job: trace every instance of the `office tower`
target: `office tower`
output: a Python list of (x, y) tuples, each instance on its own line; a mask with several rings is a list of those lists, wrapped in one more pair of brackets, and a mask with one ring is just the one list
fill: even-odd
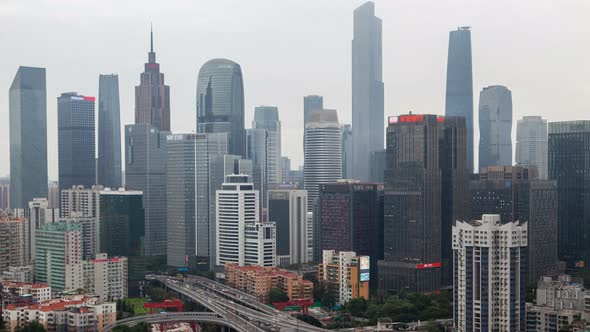
[(83, 186), (73, 186), (67, 189), (61, 190), (61, 217), (73, 217), (77, 216), (98, 218), (99, 214), (99, 198), (100, 192), (104, 190), (103, 186), (97, 185), (90, 188), (86, 188)]
[(145, 211), (143, 205), (143, 193), (139, 191), (124, 190), (112, 191), (108, 189), (100, 192), (100, 251), (111, 257), (127, 257), (128, 261), (128, 284), (130, 296), (136, 296), (141, 293), (139, 287), (141, 281), (145, 279), (146, 265), (144, 245), (145, 241)]
[(83, 284), (82, 279), (82, 232), (80, 226), (75, 224), (68, 224), (61, 222), (51, 224), (46, 224), (36, 231), (35, 248), (36, 252), (35, 257), (35, 281), (48, 284), (55, 291), (73, 291), (82, 288)]
[[(228, 133), (210, 133), (208, 134), (197, 134), (196, 141), (196, 209), (196, 231), (195, 240), (197, 265), (207, 270), (215, 264), (214, 256), (215, 252), (215, 209), (210, 207), (215, 207), (215, 200), (211, 195), (215, 195), (215, 191), (221, 187), (217, 188), (210, 183), (210, 175), (216, 170), (210, 166), (210, 160), (215, 156), (228, 154)], [(221, 183), (225, 182), (224, 178)]]
[(252, 123), (252, 129), (263, 129), (267, 131), (266, 171), (267, 185), (281, 184), (282, 175), (281, 170), (282, 166), (281, 157), (281, 123), (279, 120), (278, 108), (271, 106), (257, 106), (255, 109), (254, 120)]
[(535, 171), (535, 175), (540, 179), (548, 179), (548, 144), (547, 121), (538, 116), (525, 116), (517, 122), (516, 145), (516, 152), (515, 159), (517, 165), (529, 168), (529, 172)]
[(384, 182), (384, 174), (386, 167), (386, 150), (381, 150), (377, 151), (372, 151), (370, 158), (370, 182)]
[(95, 97), (81, 96), (74, 92), (62, 93), (58, 100), (58, 159), (59, 189), (62, 190), (71, 188), (76, 185), (82, 185), (89, 188), (96, 183), (95, 140)]
[(197, 119), (196, 123), (197, 133), (228, 133), (229, 147), (228, 152), (231, 154), (244, 156), (245, 146), (244, 92), (242, 74), (240, 65), (230, 60), (224, 59), (211, 59), (200, 68), (198, 77), (196, 97), (197, 103)]
[(153, 48), (153, 32), (150, 32), (150, 51), (148, 54), (148, 62), (144, 64), (144, 71), (140, 77), (140, 85), (135, 87), (135, 124), (146, 124), (162, 132), (170, 131), (170, 87), (164, 83), (164, 74), (160, 72), (160, 65), (156, 61), (156, 54)]
[(549, 139), (548, 153), (549, 157), (549, 178), (558, 182), (558, 210), (559, 258), (567, 263), (568, 267), (578, 266), (582, 267), (590, 263), (590, 214), (588, 198), (590, 197), (590, 166), (587, 161), (590, 157), (590, 150), (586, 147), (590, 146), (590, 121), (566, 121), (549, 123), (548, 129)]
[(246, 129), (246, 146), (245, 150), (246, 152), (245, 157), (252, 160), (254, 169), (253, 170), (253, 176), (251, 179), (256, 190), (260, 191), (260, 202), (262, 203), (262, 207), (266, 208), (266, 193), (268, 189), (268, 168), (269, 134), (265, 129)]
[(467, 133), (467, 167), (471, 173), (474, 166), (474, 132), (473, 127), (474, 123), (473, 112), (473, 89), (472, 66), (471, 37), (470, 27), (459, 27), (458, 29), (450, 32), (449, 35), (446, 90), (445, 107), (445, 116), (459, 116), (465, 118)]
[(382, 150), (384, 143), (384, 87), (382, 79), (382, 33), (381, 20), (374, 15), (374, 2), (366, 2), (354, 11), (354, 29), (352, 44), (352, 126), (354, 130), (352, 134), (353, 168), (353, 178), (363, 181), (369, 181), (370, 172), (368, 163), (371, 151)]
[(304, 190), (270, 190), (268, 193), (268, 221), (276, 223), (276, 245), (277, 265), (284, 266), (307, 263), (308, 259), (307, 199), (307, 192)]
[(247, 175), (228, 175), (222, 187), (216, 194), (216, 227), (217, 231), (216, 238), (216, 265), (224, 265), (228, 263), (236, 263), (241, 266), (247, 265), (276, 266), (276, 228), (273, 222), (264, 223), (260, 222), (259, 206), (259, 192), (254, 189), (254, 185), (249, 180)]
[(48, 193), (47, 197), (48, 201), (48, 207), (50, 208), (54, 208), (58, 209), (60, 204), (60, 194), (58, 182), (54, 181), (51, 181), (48, 186)]
[(83, 289), (87, 292), (97, 295), (101, 301), (114, 301), (126, 299), (128, 296), (128, 262), (126, 257), (109, 257), (104, 253), (100, 253), (96, 255), (96, 259), (83, 261)]
[(97, 183), (106, 187), (118, 188), (122, 186), (121, 135), (120, 116), (119, 91), (118, 76), (114, 74), (109, 75), (99, 75), (99, 82), (98, 128), (98, 158), (97, 175), (98, 179)]
[(8, 184), (0, 184), (0, 210), (3, 210), (9, 208), (9, 197), (10, 185)]
[(166, 138), (169, 133), (160, 131), (156, 128), (146, 124), (125, 125), (126, 158), (126, 188), (141, 191), (143, 195), (143, 206), (145, 210), (145, 256), (157, 256), (166, 255), (167, 246), (166, 221), (167, 214), (166, 205)]
[(369, 297), (369, 287), (370, 275), (369, 268), (371, 257), (358, 255), (353, 251), (347, 251), (323, 250), (322, 255), (322, 263), (318, 265), (318, 280), (328, 284), (330, 288), (335, 290), (338, 297), (338, 304), (344, 304), (353, 299), (361, 297), (368, 301)]
[(309, 112), (305, 126), (304, 141), (305, 141), (304, 158), (304, 188), (308, 193), (308, 210), (313, 212), (319, 193), (319, 185), (322, 183), (334, 182), (342, 178), (341, 147), (340, 127), (336, 110), (328, 110), (316, 111), (318, 110)]
[(28, 210), (26, 214), (27, 224), (27, 248), (28, 246), (27, 255), (27, 263), (34, 263), (35, 257), (35, 232), (43, 225), (58, 222), (60, 213), (58, 208), (51, 208), (47, 199), (45, 198), (35, 198), (30, 202), (28, 204)]
[(309, 96), (304, 96), (304, 119), (303, 123), (304, 127), (306, 122), (307, 124), (307, 118), (308, 114), (312, 111), (320, 111), (324, 109), (323, 104), (323, 97), (318, 95), (307, 95)]
[(17, 72), (9, 90), (10, 154), (10, 208), (25, 208), (27, 203), (37, 197), (47, 197), (47, 116), (46, 93), (46, 75), (45, 68), (26, 67), (20, 66)]
[(481, 219), (471, 222), (457, 221), (452, 231), (453, 241), (454, 271), (454, 331), (525, 331), (526, 260), (527, 254), (527, 223), (509, 222), (502, 224), (501, 220), (499, 215), (483, 215)]
[[(353, 180), (342, 180), (336, 183), (320, 184), (320, 195), (315, 212), (317, 222), (314, 226), (314, 242), (315, 261), (320, 261), (323, 250), (353, 251), (361, 255), (370, 256), (372, 260), (371, 272), (377, 275), (377, 261), (383, 259), (384, 245), (383, 246), (384, 190), (383, 184), (365, 183)], [(375, 278), (373, 287), (378, 286)]]
[(282, 157), (281, 158), (281, 184), (285, 184), (289, 182), (289, 174), (291, 170), (291, 162), (290, 158), (284, 156)]
[(25, 219), (14, 216), (10, 210), (0, 210), (0, 274), (4, 272), (9, 271), (9, 267), (17, 267), (27, 265), (29, 261), (28, 254), (28, 226)]
[(471, 208), (471, 219), (475, 219), (484, 214), (499, 214), (503, 222), (511, 222), (515, 221), (528, 222), (528, 245), (529, 251), (527, 280), (533, 284), (541, 276), (555, 273), (558, 269), (557, 245), (558, 241), (558, 221), (557, 216), (558, 210), (557, 187), (556, 181), (540, 180), (531, 179), (529, 170), (523, 167), (515, 166), (494, 166), (481, 169), (479, 174), (474, 175), (470, 182)]
[(341, 128), (341, 145), (342, 167), (342, 177), (346, 179), (352, 179), (353, 177), (352, 169), (353, 165), (352, 144), (352, 129), (350, 125), (345, 124)]
[(511, 91), (503, 86), (491, 86), (484, 87), (480, 94), (479, 105), (479, 127), (480, 131), (479, 152), (479, 168), (491, 166), (512, 166), (512, 102)]
[(167, 201), (167, 265), (178, 267), (195, 267), (195, 251), (195, 186), (196, 134), (172, 134), (167, 136), (167, 171), (166, 175)]
[(314, 256), (313, 258), (314, 250), (313, 251), (314, 244), (314, 221), (313, 212), (307, 212), (306, 218), (307, 228), (307, 261), (313, 261)]
[[(433, 115), (408, 115), (390, 117), (387, 132), (387, 168), (385, 172), (384, 213), (384, 260), (379, 262), (379, 291), (383, 293), (402, 290), (423, 292), (438, 290), (442, 283), (448, 282), (448, 269), (443, 269), (442, 265), (449, 259), (448, 228), (455, 219), (461, 216), (465, 218), (469, 202), (467, 194), (466, 135), (465, 121), (459, 117), (445, 117)], [(443, 175), (450, 178), (443, 180)]]

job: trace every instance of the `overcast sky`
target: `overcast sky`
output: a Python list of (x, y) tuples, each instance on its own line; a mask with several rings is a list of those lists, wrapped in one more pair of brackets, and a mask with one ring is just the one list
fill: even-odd
[[(171, 122), (173, 132), (192, 132), (195, 128), (195, 93), (198, 68), (210, 58), (223, 57), (236, 61), (241, 65), (244, 77), (247, 128), (251, 123), (255, 105), (278, 105), (282, 124), (283, 154), (291, 158), (293, 169), (302, 163), (302, 123), (303, 95), (323, 94), (325, 107), (337, 109), (341, 123), (351, 123), (351, 47), (353, 10), (365, 1), (361, 0), (42, 0), (0, 0), (0, 176), (9, 173), (8, 89), (19, 65), (47, 67), (49, 179), (57, 179), (57, 135), (56, 98), (61, 92), (76, 91), (84, 95), (97, 95), (99, 73), (119, 73), (122, 124), (132, 123), (134, 116), (134, 89), (147, 58), (150, 21), (154, 24), (155, 51), (167, 84), (171, 86)], [(385, 86), (385, 116), (413, 112), (443, 114), (448, 36), (449, 31), (464, 25), (472, 26), (475, 115), (476, 122), (479, 91), (486, 85), (502, 84), (512, 89), (515, 133), (517, 119), (525, 115), (541, 115), (551, 120), (590, 119), (590, 0), (503, 0), (487, 1), (463, 0), (376, 0), (376, 14), (383, 20), (383, 78)]]

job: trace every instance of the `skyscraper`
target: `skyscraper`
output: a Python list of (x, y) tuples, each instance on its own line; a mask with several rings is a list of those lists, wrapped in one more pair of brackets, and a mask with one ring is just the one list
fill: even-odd
[(313, 212), (319, 193), (319, 186), (321, 183), (334, 182), (342, 178), (341, 147), (341, 142), (340, 127), (336, 110), (327, 110), (317, 111), (309, 112), (305, 127), (304, 140), (305, 144), (304, 153), (304, 188), (308, 193), (308, 210)]
[(353, 179), (353, 171), (352, 173), (353, 165), (352, 142), (352, 129), (350, 125), (345, 124), (341, 128), (341, 140), (342, 170), (342, 177), (346, 179)]
[(517, 165), (529, 168), (530, 172), (534, 172), (535, 176), (541, 179), (548, 179), (548, 144), (547, 121), (538, 116), (525, 116), (517, 122), (516, 145), (516, 154), (515, 159)]
[[(167, 241), (166, 229), (167, 225), (166, 194), (166, 138), (169, 133), (160, 131), (156, 128), (147, 124), (125, 125), (126, 165), (126, 188), (143, 192), (143, 206), (145, 210), (145, 256), (166, 255)], [(108, 254), (114, 256), (121, 254)]]
[(525, 315), (527, 240), (527, 222), (512, 222), (502, 223), (499, 215), (483, 215), (480, 220), (469, 222), (458, 221), (452, 230), (454, 263), (454, 285), (453, 289), (454, 319), (454, 330), (462, 332), (471, 331), (525, 331)]
[(264, 129), (246, 129), (246, 142), (245, 157), (253, 161), (253, 177), (251, 178), (256, 190), (258, 190), (260, 194), (260, 201), (265, 208), (266, 206), (266, 193), (268, 189), (269, 182), (268, 173), (268, 167), (269, 137), (269, 132)]
[(386, 150), (379, 150), (371, 152), (370, 161), (370, 182), (384, 182), (384, 174), (386, 167)]
[(312, 111), (320, 111), (324, 109), (323, 104), (323, 97), (318, 95), (307, 95), (309, 96), (304, 96), (304, 121), (303, 125), (305, 126), (305, 124), (307, 120), (307, 115)]
[(230, 60), (224, 59), (211, 59), (200, 68), (198, 78), (196, 95), (197, 105), (197, 119), (196, 123), (197, 133), (229, 133), (229, 153), (244, 156), (245, 144), (244, 93), (242, 73), (240, 65)]
[(590, 166), (588, 162), (590, 155), (590, 150), (586, 147), (590, 146), (590, 121), (566, 121), (549, 123), (548, 131), (549, 139), (549, 178), (558, 182), (558, 208), (559, 258), (567, 263), (568, 267), (583, 266), (590, 263), (590, 209)]
[(135, 87), (135, 124), (148, 124), (164, 132), (170, 131), (170, 87), (164, 83), (164, 74), (160, 72), (160, 65), (156, 61), (156, 54), (153, 48), (153, 32), (150, 32), (150, 51), (148, 54), (148, 61), (144, 66), (144, 71), (140, 77), (140, 85)]
[(449, 37), (446, 90), (445, 107), (445, 116), (460, 116), (465, 118), (467, 133), (467, 166), (470, 172), (474, 168), (473, 157), (474, 152), (473, 109), (473, 89), (472, 66), (471, 38), (470, 27), (459, 27), (458, 29), (450, 32)]
[(480, 94), (479, 105), (479, 126), (480, 130), (479, 153), (479, 168), (491, 166), (512, 166), (512, 99), (510, 90), (503, 86), (491, 86), (484, 87)]
[(288, 190), (272, 190), (268, 191), (268, 220), (276, 224), (276, 243), (277, 265), (286, 266), (293, 264), (302, 264), (308, 262), (307, 213), (307, 192), (303, 190)]
[(96, 180), (95, 143), (95, 97), (81, 96), (74, 92), (64, 93), (57, 99), (58, 103), (58, 160), (59, 186), (60, 190), (71, 188), (76, 185), (82, 185), (89, 188), (95, 184)]
[(23, 218), (16, 217), (10, 210), (0, 210), (0, 273), (9, 271), (9, 267), (25, 266), (29, 264), (29, 238), (27, 221)]
[(98, 130), (98, 162), (97, 173), (98, 179), (97, 183), (104, 186), (117, 188), (122, 186), (121, 136), (119, 94), (118, 76), (114, 74), (109, 75), (100, 75), (99, 80)]
[(267, 185), (280, 184), (282, 176), (281, 171), (282, 164), (281, 159), (281, 123), (279, 120), (278, 108), (273, 106), (259, 106), (255, 107), (254, 120), (251, 125), (253, 129), (263, 129), (267, 131), (267, 136), (266, 177)]
[(27, 204), (35, 198), (47, 196), (48, 173), (47, 168), (47, 116), (46, 93), (46, 75), (45, 68), (26, 67), (20, 66), (9, 90), (10, 156), (10, 208), (25, 208)]
[(195, 213), (196, 204), (195, 199), (195, 184), (196, 134), (172, 134), (167, 136), (167, 170), (166, 174), (167, 184), (167, 265), (178, 267), (195, 267), (195, 228), (196, 224)]
[(375, 16), (374, 2), (366, 2), (354, 11), (354, 29), (352, 44), (352, 125), (353, 131), (352, 136), (353, 172), (354, 178), (363, 181), (369, 181), (370, 174), (369, 161), (371, 152), (384, 149), (384, 86), (382, 80), (382, 33), (381, 20)]

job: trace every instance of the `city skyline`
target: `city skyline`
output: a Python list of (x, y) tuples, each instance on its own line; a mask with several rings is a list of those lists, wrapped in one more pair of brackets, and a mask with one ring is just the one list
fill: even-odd
[[(131, 2), (121, 7), (114, 18), (102, 8), (94, 18), (85, 12), (92, 4), (77, 4), (75, 10), (64, 10), (71, 2), (58, 0), (49, 9), (41, 5), (31, 10), (13, 1), (0, 4), (0, 16), (4, 22), (18, 28), (16, 33), (0, 35), (3, 44), (16, 46), (8, 49), (0, 70), (6, 76), (0, 82), (0, 90), (6, 92), (19, 65), (47, 67), (48, 133), (49, 180), (57, 179), (57, 146), (56, 106), (52, 101), (63, 91), (79, 91), (98, 96), (97, 74), (114, 72), (119, 73), (121, 93), (121, 125), (133, 123), (133, 91), (148, 45), (149, 21), (154, 21), (154, 37), (158, 42), (158, 59), (167, 73), (167, 82), (174, 92), (171, 97), (171, 108), (176, 110), (171, 117), (173, 132), (192, 132), (194, 123), (196, 77), (198, 68), (210, 58), (221, 57), (232, 58), (241, 65), (244, 75), (245, 105), (245, 123), (251, 123), (256, 105), (278, 105), (283, 126), (283, 140), (302, 137), (301, 114), (303, 110), (302, 96), (312, 94), (325, 96), (327, 107), (337, 109), (342, 123), (350, 123), (350, 37), (352, 33), (352, 11), (365, 2), (338, 3), (334, 1), (318, 1), (311, 6), (293, 9), (288, 1), (278, 4), (265, 1), (253, 1), (236, 8), (246, 21), (256, 21), (257, 15), (274, 16), (271, 20), (257, 22), (232, 35), (222, 27), (207, 31), (208, 36), (200, 32), (204, 26), (222, 26), (226, 20), (235, 20), (235, 15), (223, 11), (232, 0), (207, 5), (211, 15), (206, 19), (180, 24), (181, 18), (203, 10), (205, 4), (179, 4), (155, 16), (157, 5), (149, 2), (135, 13), (139, 18), (128, 17), (138, 8)], [(385, 117), (410, 111), (443, 114), (448, 32), (459, 26), (470, 25), (472, 29), (474, 91), (498, 81), (510, 87), (518, 97), (514, 102), (514, 118), (538, 114), (551, 121), (581, 118), (586, 107), (583, 97), (590, 89), (584, 79), (590, 72), (590, 66), (581, 61), (590, 55), (590, 48), (579, 42), (590, 28), (583, 15), (589, 4), (578, 1), (564, 3), (524, 2), (505, 7), (503, 2), (492, 4), (485, 8), (490, 15), (483, 17), (484, 9), (464, 1), (444, 5), (434, 2), (409, 6), (408, 2), (375, 1), (376, 13), (383, 21), (383, 80), (385, 84)], [(289, 144), (284, 147), (284, 154), (292, 159), (293, 169), (302, 164), (302, 144)], [(0, 121), (0, 154), (8, 156), (8, 121)], [(39, 35), (38, 29), (24, 26), (20, 18), (35, 16), (41, 24), (46, 23), (47, 28)], [(301, 28), (298, 22), (303, 15), (318, 18), (333, 13), (326, 20)], [(278, 43), (276, 49), (260, 57), (256, 45), (265, 42)], [(191, 46), (174, 36), (195, 33), (196, 46)], [(0, 95), (0, 113), (8, 119), (7, 94)], [(8, 157), (1, 157), (0, 176), (9, 173)], [(420, 28), (415, 20), (415, 15), (422, 15), (429, 23), (428, 28)], [(305, 45), (312, 56), (289, 55)], [(503, 14), (507, 21), (499, 27), (493, 13)], [(560, 26), (559, 33), (544, 23), (548, 18)], [(126, 43), (114, 40), (120, 31), (126, 31)], [(62, 52), (74, 48), (87, 51), (82, 59), (76, 52)], [(120, 53), (104, 51), (111, 43)], [(279, 92), (269, 88), (277, 84), (286, 85)], [(297, 33), (287, 39), (280, 38), (295, 29)], [(516, 57), (503, 53), (504, 49), (512, 49)], [(98, 31), (97, 25), (108, 26), (105, 31)], [(268, 11), (256, 12), (263, 5)], [(176, 15), (174, 22), (165, 18)], [(511, 35), (509, 40), (497, 36)], [(547, 70), (539, 72), (541, 64)], [(479, 101), (476, 94), (473, 106)], [(71, 24), (78, 28), (71, 32)], [(539, 94), (552, 97), (538, 98)], [(557, 113), (568, 108), (568, 113)]]

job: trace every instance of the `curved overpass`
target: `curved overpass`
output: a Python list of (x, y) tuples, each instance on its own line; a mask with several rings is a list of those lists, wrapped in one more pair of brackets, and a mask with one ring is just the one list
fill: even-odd
[(257, 330), (249, 325), (243, 323), (236, 317), (230, 313), (225, 318), (218, 314), (210, 312), (179, 312), (177, 313), (165, 313), (137, 316), (117, 321), (104, 327), (103, 332), (111, 332), (115, 327), (119, 326), (126, 325), (131, 327), (143, 322), (150, 324), (168, 323), (177, 322), (213, 323), (230, 327), (240, 332), (252, 332)]

